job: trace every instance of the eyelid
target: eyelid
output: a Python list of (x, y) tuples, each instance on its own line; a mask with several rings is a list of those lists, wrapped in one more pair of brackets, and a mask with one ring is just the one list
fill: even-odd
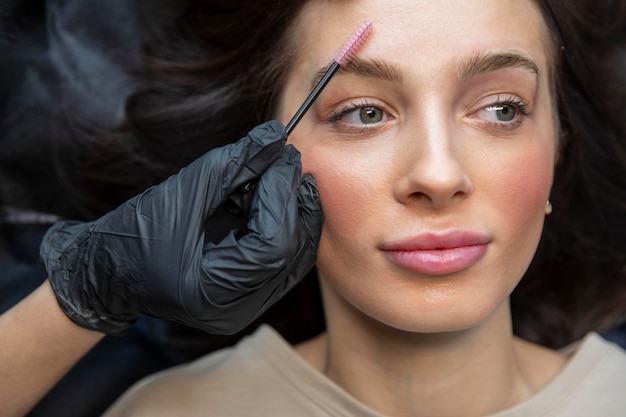
[(506, 104), (513, 105), (519, 108), (524, 115), (529, 115), (532, 113), (531, 108), (531, 103), (525, 100), (514, 94), (498, 94), (489, 96), (478, 101), (473, 107), (481, 110), (491, 106), (494, 106), (500, 104)]
[(360, 98), (347, 100), (335, 106), (331, 109), (327, 118), (330, 121), (336, 120), (343, 115), (351, 111), (362, 108), (367, 107), (374, 107), (379, 108), (385, 112), (384, 105), (377, 100), (370, 98), (364, 97)]

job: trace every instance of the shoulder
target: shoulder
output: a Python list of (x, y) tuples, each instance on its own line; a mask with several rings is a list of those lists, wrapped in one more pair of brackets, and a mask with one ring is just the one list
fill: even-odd
[(601, 415), (605, 417), (623, 416), (626, 412), (626, 352), (617, 345), (606, 340), (594, 333), (590, 333), (585, 338), (575, 345), (566, 349), (564, 353), (569, 354), (570, 358), (568, 365), (552, 384), (552, 392), (556, 401), (562, 405), (564, 411), (563, 415), (574, 416), (580, 416)]
[(617, 378), (621, 381), (626, 381), (626, 352), (618, 345), (607, 340), (595, 333), (589, 333), (586, 337), (579, 342), (571, 346), (564, 349), (563, 352), (571, 357), (567, 371), (576, 379), (589, 381), (588, 377), (605, 378)]
[(105, 415), (107, 417), (124, 417), (186, 415), (208, 416), (215, 415), (258, 415), (259, 407), (272, 409), (274, 402), (278, 408), (285, 406), (286, 391), (293, 391), (286, 397), (298, 398), (298, 391), (290, 381), (289, 372), (301, 373), (303, 362), (286, 342), (271, 328), (264, 326), (251, 336), (245, 338), (235, 346), (212, 353), (193, 362), (164, 371), (140, 381), (121, 397)]
[(528, 400), (512, 408), (493, 415), (490, 417), (548, 416), (587, 417), (592, 416), (613, 417), (626, 416), (626, 352), (616, 345), (606, 340), (594, 333), (590, 333), (580, 341), (562, 350), (562, 354), (567, 357), (567, 364), (545, 387)]
[[(595, 333), (590, 333), (583, 341), (574, 358), (580, 361), (585, 361), (589, 362), (589, 371), (588, 376), (584, 379), (589, 387), (607, 394), (616, 393), (621, 400), (621, 403), (626, 406), (626, 362), (626, 351), (617, 345), (604, 339)], [(581, 367), (581, 371), (585, 373), (585, 368)], [(581, 378), (586, 377), (582, 373)]]

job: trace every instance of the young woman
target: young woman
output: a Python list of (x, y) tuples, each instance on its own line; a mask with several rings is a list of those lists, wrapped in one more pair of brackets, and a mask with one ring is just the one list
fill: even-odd
[[(530, 0), (487, 2), (398, 0), (381, 4), (372, 0), (288, 2), (293, 15), (265, 10), (268, 22), (290, 22), (264, 63), (267, 68), (258, 78), (245, 81), (266, 95), (272, 82), (278, 87), (271, 100), (255, 102), (283, 122), (288, 121), (344, 39), (365, 20), (374, 21), (374, 29), (355, 59), (332, 80), (289, 140), (302, 153), (303, 172), (315, 176), (325, 216), (316, 265), (322, 296), (327, 330), (306, 342), (291, 346), (267, 326), (236, 346), (142, 382), (112, 407), (107, 416), (174, 415), (318, 415), (419, 416), (622, 415), (625, 404), (626, 354), (592, 332), (566, 350), (553, 350), (531, 342), (536, 339), (553, 346), (580, 337), (579, 331), (598, 329), (623, 312), (624, 278), (619, 268), (596, 269), (602, 263), (590, 242), (611, 241), (623, 232), (590, 228), (566, 232), (577, 205), (573, 193), (588, 192), (593, 204), (607, 202), (606, 213), (617, 214), (622, 205), (602, 196), (611, 188), (620, 196), (625, 192), (621, 185), (594, 182), (590, 188), (587, 179), (622, 170), (623, 146), (617, 139), (622, 128), (615, 108), (596, 95), (624, 97), (603, 87), (612, 75), (611, 66), (604, 67), (606, 79), (593, 84), (587, 71), (605, 60), (579, 67), (572, 64), (599, 56), (586, 54), (573, 40), (577, 7), (584, 8), (583, 2), (554, 4)], [(558, 219), (560, 209), (569, 212), (546, 235), (547, 244), (538, 254), (540, 277), (534, 268), (513, 316), (511, 295), (528, 269), (538, 248), (547, 214)], [(533, 315), (538, 311), (579, 312), (602, 300), (604, 306), (591, 312), (579, 328), (562, 326), (557, 314)], [(577, 275), (549, 274), (553, 263), (581, 250), (586, 252)], [(589, 143), (592, 132), (597, 144), (589, 154), (580, 153)], [(251, 39), (250, 51), (260, 48), (262, 37)], [(548, 300), (556, 287), (567, 298)], [(597, 288), (601, 282), (612, 282), (610, 293)], [(591, 276), (610, 271), (616, 274), (591, 281)], [(534, 298), (538, 288), (547, 290), (547, 298)], [(582, 288), (593, 301), (576, 296)], [(550, 337), (553, 321), (560, 333)], [(261, 61), (261, 48), (251, 59)], [(528, 308), (536, 301), (542, 309)]]

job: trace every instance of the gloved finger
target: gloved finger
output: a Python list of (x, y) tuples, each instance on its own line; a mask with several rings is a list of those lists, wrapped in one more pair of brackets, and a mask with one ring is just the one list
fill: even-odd
[(284, 151), (278, 159), (261, 177), (251, 207), (247, 233), (239, 239), (232, 232), (218, 244), (207, 243), (204, 252), (204, 273), (226, 292), (234, 293), (251, 292), (264, 285), (272, 277), (281, 275), (297, 253), (299, 233), (298, 204), (298, 188), (301, 168), (300, 155), (292, 145), (287, 145)]
[(276, 159), (281, 154), (286, 138), (285, 128), (279, 121), (268, 121), (256, 127), (236, 143), (212, 150), (185, 168), (175, 177), (177, 194), (184, 193), (183, 199), (204, 200), (205, 215), (209, 215), (216, 208), (232, 193), (244, 184), (257, 179)]
[(310, 175), (306, 175), (301, 178), (298, 193), (299, 237), (297, 241), (299, 245), (297, 253), (293, 259), (290, 267), (289, 277), (281, 285), (279, 292), (284, 294), (296, 285), (312, 268), (316, 261), (318, 247), (322, 229), (323, 219), (323, 214), (319, 195), (314, 178)]
[[(294, 259), (298, 258), (298, 249), (303, 247), (298, 241), (301, 237), (298, 210), (298, 190), (301, 168), (300, 155), (292, 145), (288, 145), (275, 163), (271, 165), (261, 177), (253, 200), (248, 223), (248, 232), (239, 239), (233, 231), (218, 244), (205, 243), (201, 265), (196, 271), (194, 282), (200, 283), (200, 287), (179, 299), (192, 319), (188, 320), (201, 328), (226, 334), (238, 331), (257, 317), (282, 296), (282, 284), (293, 267)], [(206, 310), (212, 311), (210, 318), (206, 318)]]
[[(270, 121), (256, 127), (236, 143), (212, 150), (199, 158), (162, 183), (147, 190), (126, 203), (124, 218), (134, 218), (139, 230), (151, 230), (151, 233), (170, 239), (179, 239), (174, 244), (181, 248), (187, 247), (189, 242), (203, 243), (198, 239), (208, 218), (215, 214), (230, 193), (242, 183), (253, 179), (277, 158), (284, 147), (285, 127), (277, 121)], [(147, 223), (153, 224), (150, 228), (145, 227)]]
[(300, 223), (305, 231), (305, 234), (309, 243), (317, 248), (322, 229), (323, 217), (321, 203), (318, 190), (314, 178), (307, 174), (301, 179), (298, 191), (298, 210), (300, 219)]
[[(224, 334), (234, 333), (242, 329), (264, 312), (303, 279), (314, 265), (322, 224), (322, 212), (318, 192), (312, 177), (308, 174), (300, 182), (297, 195), (298, 219), (295, 230), (296, 235), (289, 239), (295, 251), (293, 256), (280, 259), (280, 265), (274, 265), (275, 270), (269, 270), (263, 281), (253, 283), (244, 278), (234, 286), (225, 285), (226, 290), (221, 298), (217, 291), (213, 291), (208, 301), (212, 307), (217, 307), (217, 313), (212, 315), (209, 321), (200, 319), (195, 321), (197, 326), (211, 332), (218, 332)], [(298, 182), (294, 181), (290, 185), (295, 187)], [(268, 265), (267, 259), (259, 260)], [(246, 276), (250, 273), (254, 274), (257, 270), (251, 270)], [(292, 204), (294, 200), (290, 198), (288, 204)], [(299, 166), (297, 172), (299, 177)], [(195, 317), (199, 317), (196, 312)]]

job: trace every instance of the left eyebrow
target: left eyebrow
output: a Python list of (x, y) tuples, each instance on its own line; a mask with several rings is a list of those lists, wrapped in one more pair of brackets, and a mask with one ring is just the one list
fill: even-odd
[(481, 53), (471, 56), (461, 61), (458, 66), (457, 71), (457, 80), (464, 81), (476, 76), (495, 71), (511, 68), (521, 68), (529, 70), (532, 74), (539, 75), (539, 70), (537, 64), (529, 57), (521, 53), (514, 51), (499, 51), (495, 52)]
[[(389, 62), (376, 59), (368, 60), (354, 57), (344, 66), (340, 67), (337, 75), (342, 74), (352, 74), (363, 77), (372, 78), (396, 82), (402, 81), (402, 73), (398, 67)], [(312, 87), (316, 85), (331, 65), (327, 65), (316, 72), (312, 80), (311, 85)]]

